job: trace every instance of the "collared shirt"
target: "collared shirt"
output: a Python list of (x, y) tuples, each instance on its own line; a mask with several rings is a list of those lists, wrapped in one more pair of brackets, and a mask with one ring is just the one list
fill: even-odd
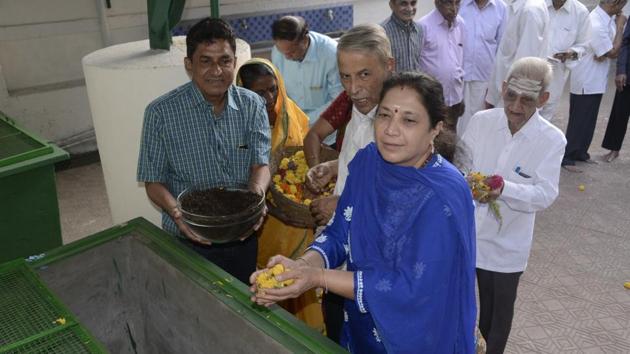
[(571, 93), (576, 94), (603, 94), (606, 90), (611, 59), (607, 58), (600, 62), (595, 60), (595, 56), (601, 57), (613, 48), (613, 42), (616, 32), (616, 26), (613, 17), (609, 15), (598, 5), (589, 15), (591, 26), (590, 38), (587, 49), (583, 57), (572, 70), (571, 79)]
[(392, 14), (388, 19), (384, 21), (381, 25), (385, 30), (391, 44), (392, 53), (395, 59), (395, 68), (397, 72), (412, 71), (420, 71), (420, 57), (423, 40), (423, 32), (421, 27), (413, 21), (407, 24)]
[(465, 24), (464, 53), (464, 81), (488, 81), (492, 71), (497, 51), (505, 26), (507, 16), (506, 13), (506, 6), (503, 0), (489, 0), (481, 10), (474, 0), (467, 0), (462, 4), (459, 14), (463, 19)]
[(421, 52), (420, 63), (422, 70), (436, 78), (443, 85), (444, 97), (447, 106), (452, 106), (459, 103), (463, 100), (463, 34), (464, 26), (462, 18), (458, 15), (449, 29), (448, 23), (437, 9), (434, 10), (419, 20), (419, 23), (424, 33), (424, 42)]
[[(138, 163), (137, 182), (162, 182), (175, 198), (185, 189), (192, 186), (218, 182), (239, 183), (247, 184), (250, 176), (250, 166), (255, 165), (268, 164), (270, 151), (270, 130), (264, 102), (257, 94), (243, 88), (232, 85), (228, 90), (227, 103), (222, 113), (215, 115), (211, 104), (206, 100), (195, 84), (191, 81), (156, 99), (146, 107)], [(162, 212), (162, 229), (179, 236), (178, 228), (166, 212)]]
[[(577, 0), (567, 0), (559, 10), (555, 9), (551, 0), (546, 0), (550, 21), (550, 43), (548, 56), (552, 56), (557, 53), (567, 52), (568, 50), (572, 50), (578, 54), (578, 58), (581, 58), (584, 54), (588, 45), (590, 30), (589, 12), (585, 6)], [(572, 61), (567, 62), (572, 64)]]
[(532, 243), (536, 212), (549, 207), (557, 197), (560, 172), (560, 164), (565, 151), (566, 140), (562, 132), (556, 127), (544, 119), (536, 112), (516, 134), (512, 135), (508, 127), (506, 116), (503, 107), (479, 112), (472, 117), (467, 129), (462, 138), (469, 150), (472, 161), (472, 170), (487, 175), (501, 174), (505, 182), (503, 192), (497, 200), (503, 221), (501, 228), (497, 219), (486, 204), (477, 203), (475, 214), (477, 235), (477, 268), (506, 273), (525, 271)]
[[(337, 42), (328, 36), (311, 31), (309, 32), (310, 43), (304, 58), (301, 62), (286, 59), (274, 46), (271, 55), (273, 64), (277, 67), (284, 79), (286, 89), (289, 96), (309, 117), (310, 126), (314, 125), (320, 115), (326, 108), (339, 94), (343, 89), (340, 79), (337, 63)], [(334, 143), (334, 135), (324, 141), (328, 144)]]
[(370, 143), (374, 141), (374, 119), (376, 112), (378, 106), (374, 107), (371, 111), (366, 114), (359, 112), (354, 105), (352, 111), (352, 118), (346, 127), (343, 141), (343, 145), (338, 160), (338, 172), (334, 195), (341, 195), (345, 186), (346, 179), (348, 175), (348, 165), (358, 151)]
[(617, 75), (624, 74), (628, 75), (630, 72), (630, 25), (626, 25), (623, 36), (623, 40), (621, 49), (619, 55), (617, 59), (617, 72), (616, 70)]
[(603, 94), (606, 90), (606, 86), (608, 83), (608, 72), (610, 68), (610, 59), (606, 58), (602, 61), (596, 61), (595, 56), (600, 57), (605, 54), (613, 48), (613, 39), (615, 38), (616, 30), (615, 22), (612, 16), (608, 15), (599, 5), (588, 15), (591, 21), (591, 35), (586, 52), (582, 58), (571, 72), (571, 93), (578, 95)]
[(501, 94), (502, 84), (506, 77), (512, 64), (518, 59), (531, 56), (543, 58), (547, 57), (549, 36), (548, 32), (549, 26), (549, 17), (545, 0), (513, 0), (508, 6), (506, 27), (499, 45), (494, 67), (488, 87), (486, 101), (495, 106), (503, 105)]

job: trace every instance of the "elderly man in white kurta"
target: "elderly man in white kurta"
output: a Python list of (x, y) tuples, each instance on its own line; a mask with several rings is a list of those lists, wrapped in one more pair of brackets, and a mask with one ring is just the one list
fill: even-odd
[(547, 103), (542, 109), (540, 113), (544, 118), (551, 121), (556, 113), (557, 105), (563, 93), (566, 82), (571, 68), (574, 68), (580, 58), (585, 54), (588, 44), (590, 29), (590, 25), (589, 14), (587, 8), (577, 0), (547, 0), (548, 9), (550, 20), (550, 43), (548, 57), (552, 65), (553, 71), (553, 78), (549, 89), (550, 97)]
[[(475, 213), (477, 237), (477, 274), (480, 304), (479, 328), (487, 343), (487, 353), (503, 353), (510, 332), (519, 279), (526, 267), (532, 243), (536, 212), (549, 207), (558, 195), (560, 166), (566, 142), (561, 131), (542, 117), (536, 110), (545, 104), (549, 96), (547, 89), (552, 76), (550, 64), (543, 58), (527, 57), (516, 61), (502, 86), (502, 95), (506, 106), (479, 112), (473, 116), (462, 138), (469, 150), (473, 170), (488, 175), (501, 175), (504, 180), (504, 185), (492, 191), (489, 196), (476, 201), (477, 207)], [(491, 201), (497, 201), (502, 217), (502, 224), (487, 205)]]
[(506, 0), (508, 6), (507, 13), (508, 18), (505, 30), (498, 49), (493, 72), (489, 81), (486, 102), (488, 107), (499, 107), (503, 105), (501, 97), (502, 84), (512, 64), (518, 59), (531, 56), (544, 58), (547, 56), (549, 36), (549, 17), (545, 0)]

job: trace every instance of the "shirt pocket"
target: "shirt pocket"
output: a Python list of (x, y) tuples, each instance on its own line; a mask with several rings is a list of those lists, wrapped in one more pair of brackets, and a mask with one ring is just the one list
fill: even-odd
[(495, 21), (482, 21), (480, 25), (481, 27), (481, 33), (483, 40), (487, 43), (495, 45), (497, 44), (497, 37), (496, 39), (499, 24)]
[(326, 90), (325, 86), (316, 84), (312, 84), (307, 87), (306, 94), (304, 100), (305, 103), (303, 108), (307, 110), (312, 110), (318, 108), (327, 102), (325, 101), (326, 95)]
[(532, 185), (534, 182), (533, 170), (526, 169), (518, 167), (511, 171), (509, 180), (515, 183), (520, 184)]
[(573, 28), (565, 26), (561, 26), (561, 27), (558, 31), (558, 36), (556, 37), (558, 41), (556, 44), (557, 48), (564, 51), (568, 50), (575, 41), (576, 36), (577, 28)]

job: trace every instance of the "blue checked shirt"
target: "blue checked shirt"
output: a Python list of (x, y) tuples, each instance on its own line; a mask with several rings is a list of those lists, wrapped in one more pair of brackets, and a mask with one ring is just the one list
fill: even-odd
[(423, 43), (423, 29), (414, 21), (408, 24), (406, 24), (392, 14), (389, 19), (385, 20), (381, 25), (385, 30), (391, 44), (392, 53), (395, 59), (395, 72), (413, 71), (420, 72), (420, 54)]
[[(268, 164), (270, 151), (270, 131), (267, 114), (262, 98), (250, 91), (233, 85), (228, 89), (228, 99), (224, 111), (217, 117), (213, 112), (213, 108), (192, 81), (158, 98), (147, 106), (144, 119), (137, 173), (137, 181), (142, 182), (161, 182), (176, 197), (187, 187), (212, 182), (233, 182), (246, 184), (249, 180), (251, 165)], [(167, 213), (162, 211), (162, 228), (175, 235), (180, 234), (176, 225)]]

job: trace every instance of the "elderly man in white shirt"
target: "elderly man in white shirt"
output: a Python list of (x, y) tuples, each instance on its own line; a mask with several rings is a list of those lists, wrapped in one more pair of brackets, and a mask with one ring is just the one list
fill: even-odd
[(472, 115), (481, 110), (485, 109), (485, 96), (489, 79), (492, 72), (497, 51), (505, 26), (507, 18), (506, 3), (502, 0), (464, 0), (461, 5), (459, 15), (463, 18), (465, 25), (463, 47), (464, 91), (464, 101), (465, 111), (458, 121), (456, 130), (458, 137), (462, 136)]
[(548, 57), (552, 65), (553, 71), (553, 79), (550, 85), (550, 97), (547, 103), (542, 109), (540, 113), (544, 118), (551, 121), (555, 114), (558, 103), (563, 93), (570, 69), (575, 67), (577, 61), (585, 54), (588, 44), (590, 32), (590, 26), (589, 13), (586, 7), (577, 0), (546, 0), (548, 8), (550, 20), (550, 43)]
[[(548, 87), (552, 77), (550, 64), (544, 59), (533, 57), (526, 57), (515, 62), (502, 85), (502, 95), (506, 107), (481, 111), (474, 115), (462, 139), (469, 151), (473, 171), (488, 175), (501, 175), (505, 183), (477, 202), (475, 214), (477, 237), (477, 274), (480, 304), (479, 328), (487, 343), (487, 353), (503, 353), (510, 332), (519, 279), (526, 267), (532, 243), (536, 212), (549, 207), (557, 197), (560, 171), (560, 164), (566, 142), (561, 131), (542, 117), (536, 110), (545, 104), (549, 96)], [(497, 201), (502, 218), (501, 223), (488, 206), (489, 201)]]
[(622, 47), (623, 31), (627, 18), (623, 15), (622, 10), (628, 0), (600, 0), (600, 4), (589, 14), (591, 25), (591, 30), (587, 50), (584, 56), (572, 71), (569, 120), (566, 132), (567, 144), (562, 166), (570, 172), (582, 172), (576, 165), (576, 161), (591, 162), (588, 152), (593, 136), (602, 97), (607, 87), (610, 62), (618, 56)]
[(549, 17), (545, 0), (508, 0), (507, 22), (505, 30), (498, 49), (493, 72), (488, 84), (488, 89), (486, 97), (486, 108), (499, 107), (503, 105), (501, 98), (502, 83), (513, 63), (520, 58), (531, 56), (544, 58), (547, 56), (549, 36)]

